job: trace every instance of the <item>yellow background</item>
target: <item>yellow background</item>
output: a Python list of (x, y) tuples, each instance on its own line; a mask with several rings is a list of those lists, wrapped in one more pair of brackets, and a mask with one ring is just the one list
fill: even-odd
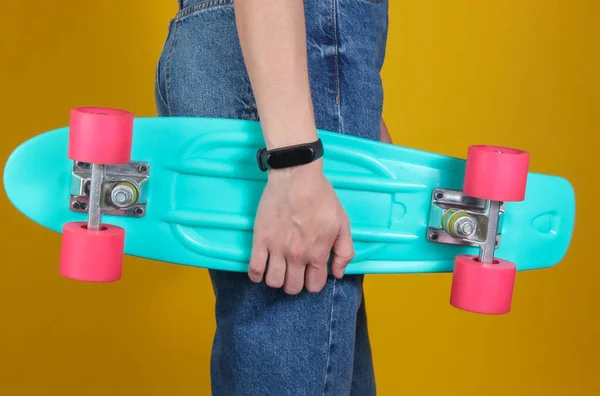
[[(391, 1), (389, 46), (384, 75), (386, 98), (384, 113), (395, 143), (461, 157), (470, 143), (502, 144), (531, 151), (533, 171), (561, 175), (573, 181), (579, 202), (575, 238), (567, 257), (557, 268), (518, 275), (513, 313), (498, 317), (476, 316), (453, 309), (447, 304), (450, 275), (370, 276), (367, 281), (368, 306), (379, 395), (600, 395), (600, 300), (598, 247), (599, 143), (599, 69), (600, 9), (597, 1)], [(209, 395), (209, 355), (214, 327), (212, 294), (206, 271), (127, 257), (124, 281), (106, 286), (67, 281), (57, 275), (60, 236), (31, 223), (13, 208), (2, 193), (0, 200), (2, 217), (0, 283), (0, 395)], [(0, 156), (2, 164), (19, 143), (44, 131), (67, 125), (69, 108), (79, 105), (109, 106), (133, 110), (139, 116), (155, 115), (153, 85), (155, 64), (166, 35), (167, 23), (176, 10), (176, 0), (117, 0), (63, 1), (31, 0), (23, 2), (3, 1), (0, 10), (2, 113)]]

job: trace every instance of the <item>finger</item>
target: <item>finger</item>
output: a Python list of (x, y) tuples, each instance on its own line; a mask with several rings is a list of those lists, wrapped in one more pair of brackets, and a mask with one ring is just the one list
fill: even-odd
[(306, 290), (312, 293), (317, 293), (321, 291), (325, 285), (327, 281), (327, 260), (326, 258), (323, 260), (317, 260), (312, 263), (306, 267), (305, 284)]
[(284, 255), (273, 254), (270, 256), (268, 270), (267, 268), (266, 282), (269, 287), (276, 288), (281, 288), (284, 284), (286, 269), (286, 263)]
[(253, 247), (252, 254), (248, 270), (249, 277), (253, 282), (258, 283), (262, 282), (267, 262), (269, 258), (269, 254), (266, 246), (257, 244)]
[(306, 267), (305, 263), (299, 262), (295, 262), (287, 261), (285, 276), (284, 290), (287, 294), (294, 295), (299, 294), (302, 290), (304, 286), (304, 279)]
[(334, 256), (332, 262), (332, 272), (335, 277), (339, 279), (343, 277), (346, 268), (350, 261), (354, 258), (355, 252), (349, 225), (345, 224), (341, 229), (337, 239), (334, 243), (333, 248)]

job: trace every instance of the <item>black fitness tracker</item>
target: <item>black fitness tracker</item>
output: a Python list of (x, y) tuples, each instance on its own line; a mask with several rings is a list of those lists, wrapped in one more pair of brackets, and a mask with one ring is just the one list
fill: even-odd
[(320, 138), (316, 141), (311, 143), (302, 144), (269, 150), (264, 149), (259, 149), (257, 153), (257, 159), (259, 167), (263, 172), (272, 169), (278, 169), (291, 167), (310, 163), (322, 157), (324, 152), (323, 145)]

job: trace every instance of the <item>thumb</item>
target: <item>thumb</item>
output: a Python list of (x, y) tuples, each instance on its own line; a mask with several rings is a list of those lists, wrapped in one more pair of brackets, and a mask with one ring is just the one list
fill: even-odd
[(341, 228), (335, 241), (333, 247), (334, 256), (332, 262), (332, 273), (336, 278), (341, 279), (348, 264), (354, 257), (355, 253), (349, 224), (346, 222)]

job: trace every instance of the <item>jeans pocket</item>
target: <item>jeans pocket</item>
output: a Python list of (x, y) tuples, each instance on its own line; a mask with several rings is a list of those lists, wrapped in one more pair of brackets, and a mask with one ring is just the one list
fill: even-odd
[(162, 115), (166, 113), (171, 113), (170, 110), (168, 90), (168, 83), (170, 62), (170, 58), (175, 39), (175, 25), (176, 21), (172, 19), (169, 25), (167, 35), (157, 62), (155, 74), (155, 94), (159, 115)]
[(184, 2), (184, 7), (177, 13), (176, 18), (178, 20), (197, 13), (200, 12), (220, 7), (229, 6), (233, 5), (233, 0), (200, 0), (202, 1), (188, 2)]

